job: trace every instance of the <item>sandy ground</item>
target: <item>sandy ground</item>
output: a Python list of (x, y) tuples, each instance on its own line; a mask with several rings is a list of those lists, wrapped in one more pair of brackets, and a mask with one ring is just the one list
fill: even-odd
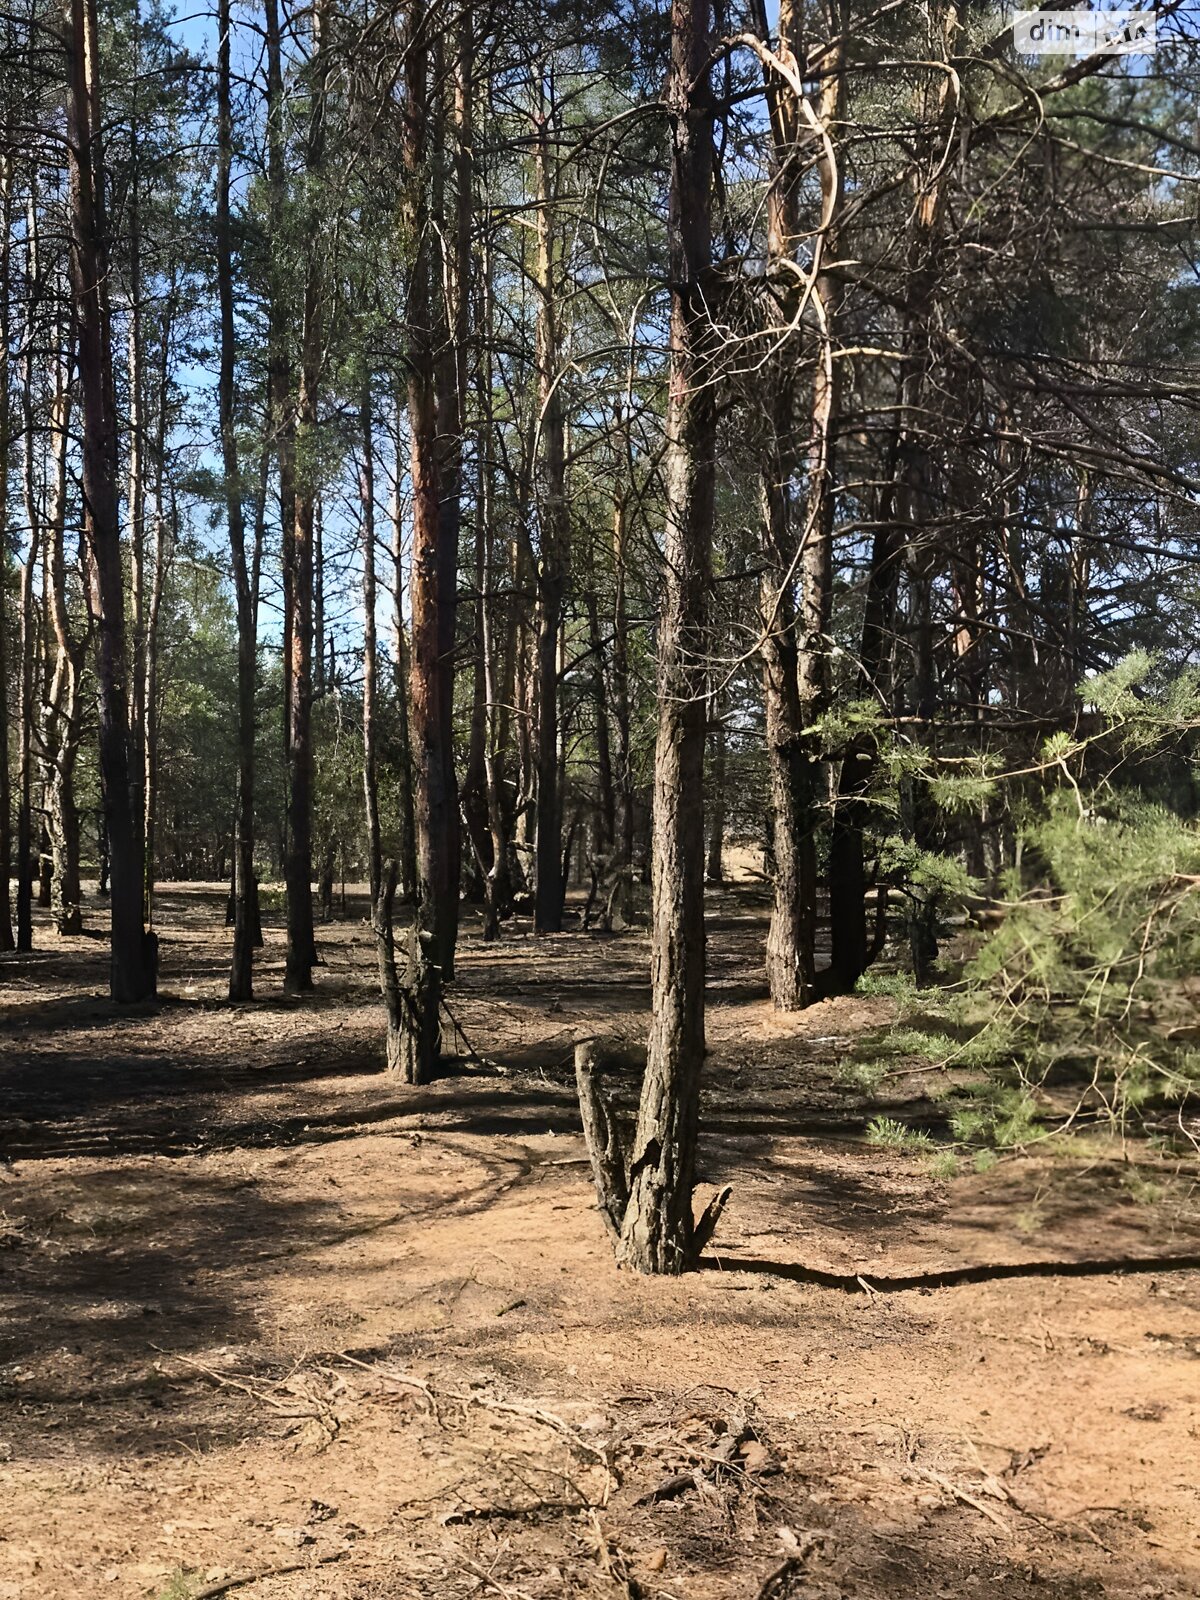
[[(536, 943), (522, 925), (489, 950), (468, 922), (452, 1008), (479, 1061), (422, 1090), (404, 1090), (379, 1073), (379, 1022), (367, 929), (354, 917), (323, 930), (318, 994), (301, 1004), (281, 999), (282, 933), (269, 925), (255, 1004), (221, 1003), (228, 948), (217, 889), (162, 893), (163, 1003), (118, 1014), (104, 1000), (105, 945), (39, 933), (33, 957), (0, 959), (0, 1600), (250, 1595), (252, 1600), (584, 1596), (617, 1600), (781, 1600), (785, 1597), (1179, 1596), (1200, 1594), (1200, 1278), (1195, 1172), (1149, 1186), (1152, 1152), (1024, 1155), (941, 1181), (918, 1156), (874, 1149), (862, 1135), (879, 1111), (938, 1129), (929, 1076), (889, 1078), (870, 1101), (839, 1070), (855, 1040), (890, 1016), (890, 1001), (845, 999), (781, 1021), (763, 1001), (759, 961), (764, 917), (751, 889), (714, 900), (702, 1178), (735, 1185), (707, 1270), (667, 1283), (618, 1273), (594, 1209), (573, 1100), (569, 1051), (580, 1024), (640, 1039), (648, 1000), (645, 941), (570, 933)], [(631, 1104), (638, 1074), (631, 1061), (617, 1078)]]

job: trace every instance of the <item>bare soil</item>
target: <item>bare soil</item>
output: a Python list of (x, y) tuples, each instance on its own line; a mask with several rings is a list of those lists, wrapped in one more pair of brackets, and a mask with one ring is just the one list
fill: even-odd
[(283, 932), (270, 915), (254, 1005), (223, 1003), (228, 947), (219, 887), (164, 890), (162, 1003), (118, 1012), (105, 1001), (106, 947), (98, 937), (59, 941), (40, 927), (35, 955), (0, 963), (0, 1600), (248, 1594), (252, 1600), (584, 1596), (602, 1600), (781, 1600), (790, 1597), (1179, 1596), (1200, 1594), (1200, 1239), (1192, 1173), (1151, 1186), (1149, 1152), (1042, 1147), (942, 1180), (919, 1155), (876, 1149), (863, 1136), (878, 1113), (939, 1130), (938, 1074), (899, 1071), (867, 1098), (840, 1069), (855, 1041), (891, 1017), (890, 1001), (854, 997), (778, 1019), (764, 1000), (760, 962), (766, 908), (750, 886), (712, 900), (710, 1038), (701, 1138), (704, 1182), (735, 1187), (707, 1269), (673, 1282), (618, 1273), (595, 1211), (573, 1096), (570, 1046), (580, 1026), (624, 1037), (620, 1093), (632, 1105), (648, 1008), (647, 950), (640, 935), (532, 937), (523, 923), (486, 948), (468, 919), (451, 1006), (471, 1050), (433, 1087), (406, 1091), (380, 1073), (380, 1020), (363, 898), (351, 894), (347, 920), (322, 928), (318, 993), (300, 1003), (282, 1000)]

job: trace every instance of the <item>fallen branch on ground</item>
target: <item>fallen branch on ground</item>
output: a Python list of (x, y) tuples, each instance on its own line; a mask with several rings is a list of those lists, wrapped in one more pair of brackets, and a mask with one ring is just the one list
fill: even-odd
[(205, 1586), (193, 1594), (192, 1600), (212, 1600), (237, 1588), (244, 1587), (272, 1578), (308, 1570), (342, 1560), (345, 1551), (326, 1554), (305, 1562), (297, 1562), (246, 1571)]

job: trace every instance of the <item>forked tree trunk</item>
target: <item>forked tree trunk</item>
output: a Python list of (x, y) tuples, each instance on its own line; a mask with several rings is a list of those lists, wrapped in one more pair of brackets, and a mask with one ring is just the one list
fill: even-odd
[(618, 1261), (645, 1272), (677, 1274), (693, 1263), (701, 1242), (692, 1213), (701, 1070), (704, 1052), (705, 933), (703, 904), (704, 844), (703, 780), (709, 640), (708, 615), (714, 509), (716, 402), (714, 386), (716, 338), (710, 314), (715, 288), (711, 267), (712, 104), (710, 96), (711, 0), (673, 0), (671, 65), (666, 97), (672, 125), (668, 232), (671, 282), (670, 391), (667, 427), (664, 595), (659, 632), (659, 718), (655, 765), (651, 980), (653, 1016), (617, 1252)]
[(145, 932), (142, 913), (143, 854), (142, 819), (131, 802), (129, 730), (127, 716), (129, 679), (116, 481), (118, 465), (101, 151), (98, 133), (102, 125), (94, 0), (69, 0), (68, 166), (70, 181), (71, 273), (78, 336), (82, 423), (83, 522), (89, 569), (89, 595), (96, 633), (101, 778), (110, 855), (110, 898), (112, 922), (111, 993), (119, 1003), (152, 997), (156, 988), (156, 940)]

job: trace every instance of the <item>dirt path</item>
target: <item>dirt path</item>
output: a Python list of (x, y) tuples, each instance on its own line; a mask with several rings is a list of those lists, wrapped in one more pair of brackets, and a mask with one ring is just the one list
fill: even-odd
[[(759, 908), (744, 898), (716, 904), (703, 1177), (736, 1186), (710, 1270), (667, 1284), (618, 1275), (592, 1206), (571, 1093), (570, 1037), (582, 1022), (641, 1037), (648, 994), (640, 939), (513, 937), (489, 951), (468, 934), (453, 1004), (462, 1029), (489, 1064), (411, 1092), (380, 1076), (370, 953), (361, 922), (322, 930), (321, 993), (304, 1006), (279, 1001), (280, 930), (270, 928), (259, 1003), (232, 1010), (219, 1002), (227, 956), (217, 890), (164, 893), (164, 1005), (118, 1016), (103, 1002), (104, 945), (68, 940), (0, 971), (0, 1312), (0, 1600), (110, 1595), (186, 1598), (252, 1572), (257, 1581), (224, 1591), (258, 1600), (432, 1596), (781, 1600), (790, 1596), (1176, 1596), (1200, 1594), (1200, 1272), (1180, 1269), (1025, 1276), (1036, 1263), (1200, 1255), (1200, 1231), (1191, 1205), (1146, 1204), (1112, 1161), (1020, 1157), (946, 1181), (862, 1138), (878, 1111), (938, 1126), (928, 1078), (894, 1079), (870, 1102), (838, 1071), (851, 1040), (887, 1017), (887, 1001), (834, 1001), (783, 1024), (763, 1005), (758, 980)], [(632, 1055), (621, 1087), (636, 1092)]]

